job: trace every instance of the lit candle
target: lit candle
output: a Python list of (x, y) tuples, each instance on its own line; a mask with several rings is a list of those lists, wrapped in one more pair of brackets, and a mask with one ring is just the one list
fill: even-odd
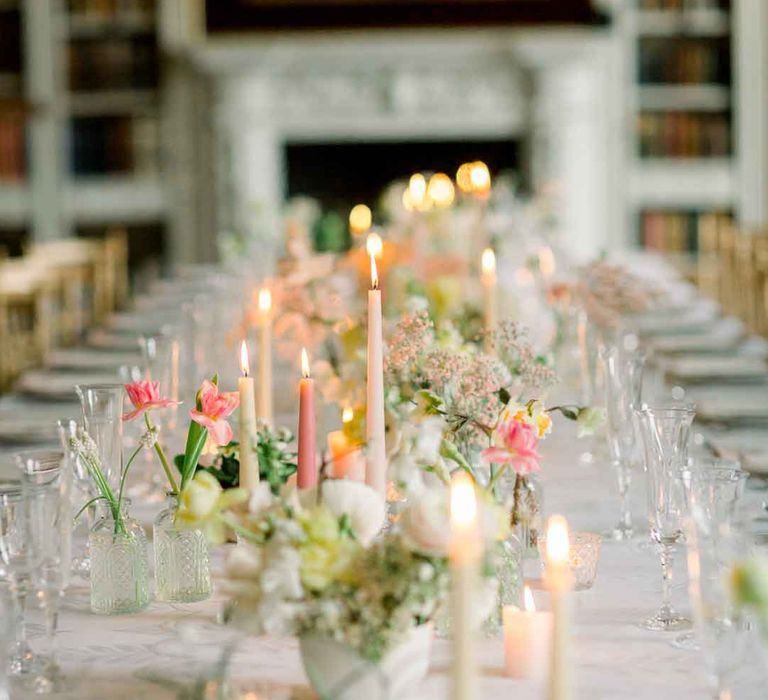
[(238, 387), (240, 400), (239, 409), (239, 486), (248, 490), (255, 488), (259, 481), (259, 472), (258, 461), (253, 452), (256, 436), (256, 425), (254, 391), (254, 381), (249, 372), (249, 360), (246, 342), (242, 341), (240, 349), (240, 363), (242, 375), (239, 379)]
[(539, 250), (538, 255), (539, 269), (543, 279), (547, 281), (551, 280), (555, 273), (556, 265), (554, 254), (551, 248), (547, 246), (544, 246)]
[(551, 594), (553, 619), (553, 625), (550, 660), (548, 700), (567, 700), (573, 696), (572, 685), (570, 592), (573, 586), (573, 579), (570, 565), (569, 538), (567, 522), (561, 515), (553, 515), (548, 522), (546, 541), (546, 565), (545, 582)]
[(259, 381), (257, 397), (257, 417), (268, 425), (273, 425), (273, 390), (272, 367), (272, 318), (271, 314), (272, 302), (271, 291), (267, 288), (261, 288), (258, 293), (258, 300), (259, 356), (258, 375)]
[(452, 478), (450, 493), (450, 521), (451, 533), (449, 551), (451, 578), (451, 610), (453, 655), (451, 700), (472, 700), (475, 696), (476, 671), (475, 642), (477, 627), (474, 617), (473, 601), (479, 581), (479, 572), (483, 551), (474, 485), (470, 477), (464, 471), (457, 471)]
[(302, 378), (299, 384), (299, 417), (297, 483), (299, 489), (306, 489), (314, 487), (317, 483), (318, 475), (316, 461), (316, 427), (314, 401), (314, 383), (310, 375), (309, 362), (306, 350), (304, 347), (301, 354)]
[(367, 383), (366, 427), (366, 483), (384, 496), (386, 495), (387, 481), (387, 466), (385, 444), (384, 395), (383, 374), (382, 307), (375, 257), (371, 255), (371, 287), (368, 292)]
[(437, 209), (450, 207), (454, 200), (455, 196), (455, 189), (452, 181), (450, 177), (444, 173), (439, 172), (432, 175), (429, 180), (427, 188), (427, 194)]
[(536, 611), (530, 587), (524, 586), (524, 611), (515, 606), (503, 606), (503, 617), (505, 661), (507, 675), (517, 678), (545, 678), (547, 672), (552, 630), (552, 613)]
[[(332, 456), (332, 462), (330, 472), (332, 478), (344, 478), (361, 482), (365, 480), (365, 465), (360, 448), (352, 443), (343, 429), (328, 433), (328, 447)], [(352, 408), (346, 407), (342, 414), (342, 423), (345, 425), (351, 422), (354, 416)]]
[(481, 280), (484, 290), (484, 327), (485, 331), (484, 340), (484, 351), (490, 354), (493, 350), (493, 333), (497, 325), (497, 290), (496, 257), (494, 251), (490, 248), (486, 248), (483, 252), (481, 258)]

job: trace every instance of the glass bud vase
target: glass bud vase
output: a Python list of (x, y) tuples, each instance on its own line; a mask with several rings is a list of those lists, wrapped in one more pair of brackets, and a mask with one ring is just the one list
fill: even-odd
[(210, 597), (212, 590), (212, 584), (207, 541), (203, 532), (198, 529), (185, 529), (177, 528), (175, 522), (178, 505), (178, 495), (169, 493), (166, 508), (159, 513), (154, 522), (153, 529), (156, 596), (157, 600), (176, 603), (190, 603), (204, 600)]
[(147, 607), (150, 601), (149, 568), (146, 535), (138, 522), (128, 516), (128, 503), (124, 500), (121, 522), (116, 523), (111, 510), (103, 503), (99, 504), (99, 514), (90, 532), (89, 543), (91, 562), (91, 609), (94, 613), (107, 615), (139, 612)]
[(523, 580), (522, 561), (522, 549), (521, 544), (515, 532), (511, 531), (505, 539), (497, 543), (492, 560), (497, 584), (498, 584), (496, 604), (488, 617), (483, 624), (484, 631), (487, 636), (496, 636), (502, 631), (502, 611), (504, 606), (509, 605), (520, 606)]
[(542, 491), (540, 482), (531, 474), (525, 476), (517, 475), (514, 480), (510, 521), (513, 530), (519, 539), (523, 559), (538, 559), (538, 538), (543, 526)]

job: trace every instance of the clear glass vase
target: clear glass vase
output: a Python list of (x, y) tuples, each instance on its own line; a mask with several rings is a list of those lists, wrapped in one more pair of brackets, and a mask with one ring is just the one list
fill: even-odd
[(504, 606), (511, 605), (520, 606), (523, 579), (522, 562), (522, 548), (520, 540), (513, 531), (508, 536), (496, 546), (493, 559), (494, 577), (497, 583), (497, 597), (496, 604), (488, 618), (484, 621), (483, 628), (486, 635), (495, 637), (502, 631), (502, 611)]
[(153, 529), (156, 596), (157, 600), (178, 603), (190, 603), (208, 599), (212, 592), (212, 585), (207, 540), (202, 530), (181, 529), (176, 527), (175, 520), (178, 507), (178, 498), (176, 494), (168, 494), (166, 508), (159, 513), (154, 522)]
[(512, 479), (512, 486), (510, 520), (511, 526), (520, 543), (522, 558), (527, 559), (538, 559), (538, 539), (543, 527), (543, 495), (541, 485), (536, 477), (530, 474), (525, 476), (514, 475)]
[(149, 568), (146, 536), (140, 524), (128, 516), (128, 504), (124, 501), (121, 521), (117, 523), (107, 505), (100, 504), (99, 515), (89, 535), (89, 545), (91, 561), (91, 609), (94, 613), (107, 615), (139, 612), (147, 607), (150, 601)]

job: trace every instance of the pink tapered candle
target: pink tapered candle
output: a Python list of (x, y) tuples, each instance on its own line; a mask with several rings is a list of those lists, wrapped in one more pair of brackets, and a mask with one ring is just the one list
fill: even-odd
[(297, 484), (299, 489), (313, 488), (316, 484), (318, 479), (316, 459), (316, 426), (314, 402), (314, 382), (310, 375), (309, 362), (306, 351), (303, 347), (301, 356), (302, 372), (302, 378), (299, 384), (299, 415)]
[(371, 259), (371, 287), (368, 292), (367, 384), (366, 425), (366, 484), (378, 491), (382, 496), (386, 497), (387, 483), (387, 465), (385, 445), (384, 391), (383, 376), (382, 316), (381, 293), (375, 259), (372, 254)]

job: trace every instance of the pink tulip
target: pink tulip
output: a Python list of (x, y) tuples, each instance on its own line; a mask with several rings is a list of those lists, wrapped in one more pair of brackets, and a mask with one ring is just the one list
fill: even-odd
[(527, 423), (519, 422), (509, 418), (499, 423), (493, 434), (493, 446), (485, 449), (481, 453), (481, 457), (489, 463), (498, 464), (509, 463), (516, 473), (522, 476), (538, 471), (540, 467), (540, 456), (537, 450), (539, 440), (536, 433), (536, 427)]
[(181, 402), (168, 399), (160, 398), (159, 393), (159, 382), (155, 381), (142, 380), (134, 383), (125, 384), (125, 389), (131, 402), (135, 409), (123, 415), (123, 421), (129, 421), (140, 416), (147, 411), (157, 408), (163, 408), (177, 405)]
[(201, 410), (194, 409), (190, 411), (191, 419), (209, 430), (211, 438), (219, 445), (226, 445), (232, 440), (233, 432), (229, 423), (225, 420), (239, 405), (239, 392), (219, 392), (218, 386), (209, 380), (205, 380), (199, 389), (198, 397)]

